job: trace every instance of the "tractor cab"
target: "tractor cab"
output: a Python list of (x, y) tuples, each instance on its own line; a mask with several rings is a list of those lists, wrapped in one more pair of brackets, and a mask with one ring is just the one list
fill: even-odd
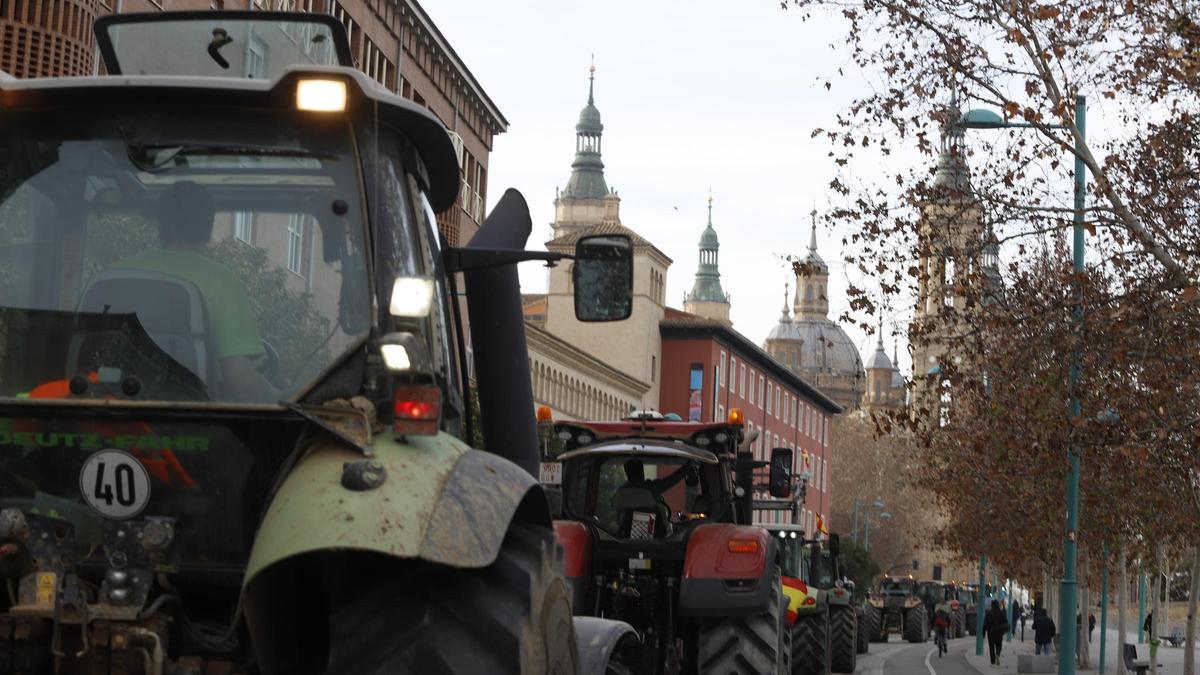
[[(784, 624), (779, 566), (783, 562), (780, 547), (762, 528), (750, 525), (743, 506), (738, 460), (746, 451), (740, 423), (699, 424), (672, 420), (644, 411), (620, 422), (543, 422), (553, 431), (544, 446), (542, 480), (558, 478), (562, 496), (561, 517), (554, 525), (566, 552), (566, 575), (573, 588), (575, 612), (625, 620), (643, 636), (643, 643), (628, 652), (622, 662), (638, 673), (694, 672), (722, 639), (716, 634), (749, 623), (777, 622), (768, 628), (775, 636)], [(761, 673), (777, 671), (781, 646), (746, 643), (740, 646)], [(774, 656), (755, 652), (769, 646)]]

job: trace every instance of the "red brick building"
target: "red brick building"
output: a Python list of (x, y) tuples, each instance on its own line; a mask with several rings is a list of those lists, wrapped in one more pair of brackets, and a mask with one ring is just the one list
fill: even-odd
[(429, 108), (452, 132), (460, 152), (461, 188), (457, 205), (438, 216), (439, 225), (452, 245), (464, 244), (477, 230), (483, 220), (489, 156), (495, 135), (507, 130), (508, 122), (416, 0), (0, 0), (0, 69), (16, 77), (49, 77), (94, 74), (99, 67), (92, 27), (95, 17), (112, 13), (147, 12), (173, 10), (237, 9), (318, 12), (333, 15), (346, 26), (357, 67), (389, 90)]
[[(793, 521), (813, 532), (818, 515), (827, 520), (830, 507), (830, 438), (831, 418), (843, 410), (834, 401), (807, 383), (746, 338), (723, 322), (669, 309), (659, 327), (663, 344), (660, 377), (660, 411), (678, 413), (682, 418), (708, 422), (726, 419), (730, 409), (742, 408), (747, 431), (757, 429), (761, 433), (753, 448), (757, 459), (766, 459), (773, 447), (787, 447), (796, 451), (794, 465), (797, 470), (810, 472), (806, 500)], [(759, 511), (756, 517), (762, 522), (792, 522), (787, 511)]]

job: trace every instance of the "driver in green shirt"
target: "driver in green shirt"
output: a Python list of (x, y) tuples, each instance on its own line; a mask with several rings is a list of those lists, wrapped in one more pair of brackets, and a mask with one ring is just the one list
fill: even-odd
[(224, 396), (239, 400), (263, 402), (274, 401), (279, 393), (257, 372), (253, 361), (265, 353), (249, 299), (241, 283), (228, 269), (205, 255), (204, 250), (211, 240), (215, 210), (213, 198), (206, 188), (192, 181), (180, 181), (167, 188), (157, 204), (160, 246), (119, 262), (114, 268), (146, 271), (173, 276), (191, 283), (202, 297), (207, 320), (207, 342), (218, 365)]

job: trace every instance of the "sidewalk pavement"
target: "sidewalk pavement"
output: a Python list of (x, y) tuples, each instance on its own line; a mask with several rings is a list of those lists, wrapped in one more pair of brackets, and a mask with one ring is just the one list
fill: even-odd
[[(984, 641), (982, 655), (977, 656), (973, 646), (967, 649), (967, 660), (976, 671), (989, 675), (1017, 675), (1018, 654), (1033, 654), (1034, 648), (1032, 633), (1027, 627), (1024, 643), (1020, 641), (1020, 630), (1011, 642), (1006, 640), (1002, 649), (1000, 665), (994, 666), (989, 663), (986, 639)], [(1158, 650), (1159, 675), (1183, 675), (1184, 647), (1174, 648), (1164, 643)], [(1108, 634), (1104, 675), (1117, 675), (1117, 661), (1122, 657), (1116, 629), (1110, 627)], [(1087, 669), (1077, 668), (1078, 673), (1099, 673), (1100, 630), (1097, 626), (1090, 647), (1091, 668)], [(1149, 660), (1149, 644), (1137, 644), (1139, 659)], [(1136, 642), (1136, 629), (1127, 632), (1127, 641)], [(1195, 660), (1200, 671), (1200, 652)]]

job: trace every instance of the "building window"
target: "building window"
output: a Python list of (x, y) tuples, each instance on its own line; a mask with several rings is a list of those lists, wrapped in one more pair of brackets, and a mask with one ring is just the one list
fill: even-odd
[(942, 581), (942, 566), (935, 564), (932, 568), (932, 580), (937, 581)]
[(755, 374), (753, 369), (751, 369), (749, 377), (750, 383), (750, 388), (748, 400), (750, 404), (755, 404)]
[(650, 376), (651, 382), (655, 382), (656, 380), (657, 367), (656, 362), (656, 356), (652, 355), (651, 357), (650, 370)]
[(252, 38), (248, 47), (246, 61), (246, 76), (251, 79), (264, 79), (266, 71), (267, 46), (263, 41), (257, 38)]
[(775, 390), (775, 415), (777, 418), (780, 417), (781, 411), (781, 397), (782, 392), (780, 387), (776, 385)]
[[(765, 380), (764, 376), (760, 375), (759, 378), (759, 400), (762, 404), (765, 400), (765, 394), (766, 390), (765, 385)], [(769, 412), (770, 408), (769, 402), (765, 403), (764, 409)]]
[(289, 214), (287, 237), (286, 264), (288, 269), (299, 276), (303, 276), (302, 268), (304, 232), (304, 225), (303, 216), (299, 214)]
[(253, 232), (254, 214), (250, 212), (234, 212), (233, 234), (234, 238), (248, 244), (253, 244)]
[(702, 420), (702, 395), (704, 368), (702, 364), (695, 363), (690, 366), (689, 385), (688, 420), (697, 422)]
[(716, 380), (721, 388), (725, 388), (726, 384), (723, 374), (725, 373), (727, 354), (721, 350), (720, 354)]
[(744, 363), (740, 365), (739, 372), (739, 388), (738, 394), (744, 398), (746, 394), (746, 369)]
[(768, 386), (766, 390), (765, 404), (765, 408), (767, 415), (771, 414), (772, 402), (771, 387)]
[(722, 422), (726, 421), (725, 412), (725, 407), (722, 405), (718, 405), (717, 408), (718, 413), (718, 417), (717, 421)]
[(728, 379), (728, 387), (732, 393), (735, 389), (735, 378), (737, 370), (737, 365), (736, 358), (731, 355), (729, 363), (730, 363)]

